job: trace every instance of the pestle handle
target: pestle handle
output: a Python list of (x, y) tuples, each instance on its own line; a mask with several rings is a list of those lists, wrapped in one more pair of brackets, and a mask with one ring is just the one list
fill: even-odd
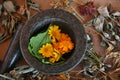
[(6, 54), (1, 64), (0, 71), (0, 73), (4, 73), (9, 71), (14, 68), (15, 64), (20, 58), (21, 56), (22, 58), (22, 55), (20, 50), (19, 39), (20, 41), (20, 36), (23, 25), (24, 24), (20, 23), (17, 28), (17, 30), (10, 44)]

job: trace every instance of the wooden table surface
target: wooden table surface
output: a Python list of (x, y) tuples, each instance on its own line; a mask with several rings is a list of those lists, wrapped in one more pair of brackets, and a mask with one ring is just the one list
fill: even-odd
[[(119, 3), (120, 5), (120, 0), (92, 0), (95, 1), (95, 5), (98, 6), (102, 5), (105, 6), (111, 3), (114, 9), (116, 10), (120, 10), (120, 6)], [(5, 42), (1, 44), (0, 45), (0, 62), (2, 62), (2, 60), (3, 60), (6, 53), (8, 49), (8, 47), (12, 39), (10, 39)], [(43, 10), (51, 8), (52, 7), (48, 4), (53, 0), (33, 0), (37, 2), (41, 5), (41, 7)], [(16, 4), (20, 5), (24, 5), (24, 0), (15, 0), (16, 2)], [(76, 0), (79, 1), (82, 3), (86, 2), (84, 1), (89, 1), (87, 0)], [(33, 13), (34, 15), (34, 12)]]

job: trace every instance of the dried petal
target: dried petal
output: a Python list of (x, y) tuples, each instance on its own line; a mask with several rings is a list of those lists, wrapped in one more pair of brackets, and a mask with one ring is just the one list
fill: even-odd
[(102, 32), (103, 30), (104, 18), (103, 16), (98, 16), (100, 17), (96, 18), (95, 22), (94, 20), (94, 25), (97, 31)]
[(97, 9), (100, 15), (104, 16), (105, 17), (110, 17), (107, 7), (104, 7), (102, 6)]
[(11, 13), (12, 12), (16, 12), (15, 7), (15, 6), (12, 1), (5, 1), (3, 4), (4, 8), (9, 12)]

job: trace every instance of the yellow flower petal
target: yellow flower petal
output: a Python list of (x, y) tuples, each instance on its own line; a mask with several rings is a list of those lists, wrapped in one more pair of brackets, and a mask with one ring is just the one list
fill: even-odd
[(52, 26), (51, 25), (48, 31), (48, 33), (52, 38), (56, 38), (58, 41), (60, 38), (60, 33), (61, 29), (60, 31), (59, 26), (55, 25)]
[(49, 57), (53, 55), (53, 48), (51, 44), (47, 43), (45, 44), (47, 45), (43, 45), (38, 52), (44, 56), (42, 57)]
[(55, 58), (51, 57), (50, 56), (49, 60), (52, 64), (53, 63), (55, 62)]

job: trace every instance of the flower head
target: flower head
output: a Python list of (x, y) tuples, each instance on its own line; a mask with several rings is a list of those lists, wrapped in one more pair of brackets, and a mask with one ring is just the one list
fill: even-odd
[(62, 33), (61, 34), (61, 39), (60, 37), (59, 41), (70, 41), (71, 39), (68, 34)]
[(56, 46), (56, 48), (59, 52), (63, 54), (67, 53), (71, 50), (73, 49), (74, 45), (71, 41), (62, 41), (57, 43), (59, 44)]
[(47, 43), (45, 44), (47, 45), (43, 45), (38, 52), (39, 53), (43, 55), (43, 57), (49, 57), (53, 55), (53, 46), (51, 44)]
[(56, 49), (62, 54), (68, 53), (69, 51), (73, 49), (74, 45), (71, 40), (71, 39), (68, 35), (68, 34), (61, 33), (61, 37), (58, 42), (53, 45), (54, 48)]
[(61, 29), (60, 31), (59, 26), (55, 25), (51, 25), (53, 26), (49, 26), (51, 27), (49, 28), (48, 33), (52, 38), (56, 38), (58, 41), (60, 38), (60, 33)]

